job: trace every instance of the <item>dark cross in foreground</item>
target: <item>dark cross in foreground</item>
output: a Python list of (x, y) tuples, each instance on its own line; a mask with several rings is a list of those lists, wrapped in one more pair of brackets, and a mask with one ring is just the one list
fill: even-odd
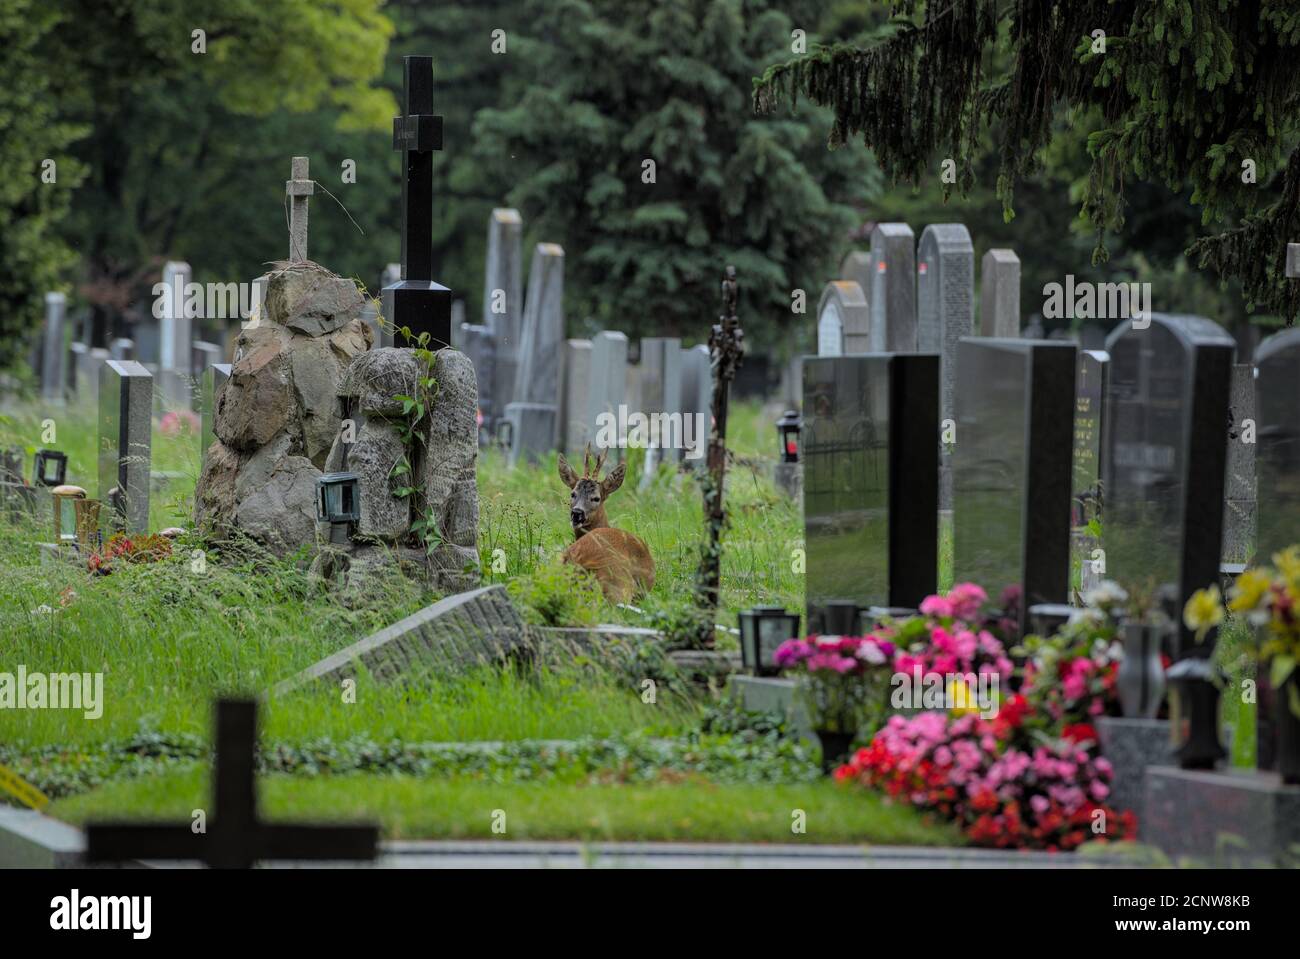
[(697, 576), (697, 589), (699, 602), (708, 615), (702, 627), (704, 644), (712, 647), (714, 621), (719, 599), (722, 531), (725, 521), (723, 491), (726, 463), (726, 431), (728, 411), (729, 388), (744, 355), (743, 334), (736, 313), (738, 288), (734, 266), (727, 265), (722, 285), (723, 310), (718, 323), (713, 325), (709, 340), (712, 381), (712, 427), (710, 434), (706, 474), (703, 481), (705, 514), (708, 534)]
[(267, 824), (257, 819), (254, 754), (257, 739), (255, 701), (221, 700), (216, 708), (216, 753), (213, 789), (214, 807), (205, 832), (195, 832), (191, 823), (95, 823), (87, 826), (85, 859), (87, 863), (138, 860), (199, 860), (214, 868), (251, 868), (258, 860), (374, 860), (379, 832), (373, 825), (346, 826)]
[[(406, 115), (394, 118), (393, 137), (394, 149), (404, 152), (405, 168), (402, 186), (401, 280), (382, 289), (383, 314), (395, 331), (394, 345), (424, 346), (429, 349), (438, 349), (451, 344), (451, 291), (432, 280), (433, 153), (442, 149), (442, 116), (433, 115), (432, 56), (406, 56), (404, 60), (404, 95)], [(410, 329), (410, 341), (400, 331), (404, 328)], [(418, 341), (425, 332), (429, 335), (423, 345)]]

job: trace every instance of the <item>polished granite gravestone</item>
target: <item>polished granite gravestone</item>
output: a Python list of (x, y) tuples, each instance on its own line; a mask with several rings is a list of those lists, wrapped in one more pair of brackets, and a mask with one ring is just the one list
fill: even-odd
[(988, 249), (981, 262), (980, 334), (987, 337), (1015, 338), (1019, 336), (1020, 326), (1020, 297), (1021, 263), (1016, 253), (1009, 249)]
[[(1176, 586), (1176, 608), (1181, 610), (1194, 591), (1219, 583), (1228, 427), (1229, 387), (1236, 341), (1219, 325), (1204, 317), (1154, 313), (1143, 328), (1125, 320), (1109, 336), (1106, 347), (1111, 359), (1108, 381), (1106, 443), (1103, 459), (1107, 575), (1121, 582)], [(1196, 644), (1192, 632), (1182, 624), (1178, 650), (1209, 656), (1212, 643)]]
[(1228, 438), (1222, 558), (1224, 564), (1244, 564), (1248, 562), (1256, 540), (1257, 482), (1257, 432), (1255, 366), (1249, 363), (1238, 363), (1232, 367), (1229, 410), (1230, 424)]
[(864, 291), (855, 281), (837, 280), (827, 284), (823, 291), (818, 305), (817, 336), (817, 355), (822, 356), (836, 356), (865, 353), (870, 349), (870, 307)]
[(1256, 442), (1258, 534), (1254, 562), (1268, 564), (1275, 553), (1300, 542), (1300, 328), (1291, 328), (1271, 336), (1262, 342), (1256, 352), (1258, 375), (1256, 382)]
[[(628, 404), (628, 340), (624, 333), (616, 331), (603, 331), (593, 336), (590, 378), (585, 419), (593, 429), (593, 446), (608, 450), (608, 461), (611, 465), (622, 457), (617, 425), (620, 407)], [(613, 423), (613, 428), (602, 430), (601, 425)]]
[(1104, 399), (1110, 358), (1104, 351), (1079, 350), (1077, 358), (1076, 373), (1073, 453), (1071, 526), (1075, 528), (1085, 527), (1094, 519), (1100, 520), (1102, 507), (1101, 470), (1104, 424)]
[(1172, 765), (1176, 762), (1169, 721), (1156, 719), (1109, 717), (1102, 716), (1095, 721), (1101, 753), (1112, 766), (1110, 793), (1106, 799), (1106, 804), (1117, 811), (1130, 810), (1135, 814), (1141, 835), (1145, 819), (1145, 774), (1148, 767), (1154, 765)]
[(478, 416), (480, 428), (490, 433), (501, 414), (498, 402), (498, 373), (500, 369), (497, 337), (488, 327), (476, 324), (463, 323), (460, 330), (461, 349), (469, 358), (474, 368), (478, 390)]
[(512, 468), (522, 461), (534, 463), (555, 449), (554, 438), (559, 418), (559, 408), (556, 404), (510, 403), (505, 408), (503, 419), (508, 435), (508, 465)]
[(186, 288), (192, 277), (192, 269), (189, 263), (182, 261), (169, 261), (164, 266), (162, 274), (163, 294), (163, 307), (159, 321), (159, 398), (165, 410), (189, 410), (193, 404), (192, 390), (194, 323), (195, 318), (187, 310)]
[(1181, 769), (1174, 766), (1154, 765), (1146, 769), (1143, 809), (1145, 822), (1139, 825), (1142, 841), (1155, 846), (1174, 859), (1188, 859), (1194, 865), (1221, 867), (1296, 867), (1300, 862), (1300, 786), (1284, 786), (1276, 773), (1236, 769), (1223, 772)]
[[(504, 404), (513, 398), (515, 377), (519, 365), (523, 317), (522, 220), (518, 210), (510, 208), (496, 208), (489, 218), (482, 325), (495, 336), (495, 367), (494, 392)], [(480, 375), (480, 395), (484, 391)]]
[(105, 363), (100, 377), (98, 447), (99, 499), (105, 504), (109, 529), (122, 529), (129, 533), (148, 533), (153, 389), (153, 378), (138, 361), (110, 361)]
[(938, 449), (939, 357), (935, 354), (873, 354), (841, 357), (804, 357), (804, 397), (803, 456), (808, 630), (816, 631), (822, 605), (831, 600), (852, 600), (860, 606), (914, 607), (935, 591), (938, 560)]
[(1009, 588), (1019, 590), (1022, 628), (1030, 605), (1066, 602), (1068, 597), (1072, 452), (1076, 350), (1071, 343), (968, 337), (959, 344), (957, 367), (956, 443), (953, 459), (954, 582), (970, 581), (982, 585), (995, 600)]
[(915, 234), (906, 223), (878, 223), (873, 231), (871, 239), (871, 255), (875, 271), (870, 292), (866, 294), (870, 304), (871, 314), (871, 352), (914, 352), (918, 349), (916, 298)]
[(561, 393), (560, 426), (563, 451), (571, 455), (580, 454), (587, 443), (591, 443), (594, 437), (592, 425), (586, 421), (587, 399), (590, 387), (591, 365), (593, 347), (589, 339), (568, 339), (564, 345), (563, 386)]

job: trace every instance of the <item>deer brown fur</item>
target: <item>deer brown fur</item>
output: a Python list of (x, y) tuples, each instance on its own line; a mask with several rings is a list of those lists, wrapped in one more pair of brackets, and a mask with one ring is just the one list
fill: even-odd
[(654, 561), (646, 544), (635, 535), (609, 526), (604, 502), (624, 481), (626, 463), (618, 463), (602, 480), (600, 476), (606, 453), (601, 451), (592, 465), (589, 446), (584, 454), (583, 471), (581, 477), (561, 454), (558, 461), (559, 474), (563, 482), (571, 489), (570, 519), (576, 541), (564, 551), (562, 562), (574, 564), (592, 573), (599, 583), (606, 598), (612, 603), (626, 602), (652, 589), (654, 581)]

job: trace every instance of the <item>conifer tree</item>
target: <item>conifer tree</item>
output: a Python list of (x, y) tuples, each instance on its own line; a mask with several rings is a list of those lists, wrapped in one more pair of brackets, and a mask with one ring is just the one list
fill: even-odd
[[(1086, 144), (1090, 166), (1080, 213), (1097, 232), (1094, 262), (1106, 260), (1105, 234), (1124, 228), (1126, 187), (1144, 179), (1178, 190), (1189, 188), (1204, 222), (1230, 228), (1194, 241), (1186, 253), (1225, 278), (1239, 279), (1249, 306), (1294, 318), (1300, 307), (1300, 285), (1284, 279), (1285, 243), (1300, 241), (1300, 6), (1290, 0), (1155, 0), (1146, 3), (1097, 0), (894, 0), (891, 21), (863, 42), (814, 46), (807, 54), (770, 66), (754, 83), (754, 104), (759, 113), (770, 113), (785, 99), (793, 106), (800, 96), (833, 109), (832, 147), (859, 136), (894, 180), (915, 182), (944, 157), (958, 162), (957, 188), (964, 193), (973, 185), (974, 159), (982, 132), (993, 135), (999, 156), (996, 190), (1008, 219), (1014, 215), (1014, 186), (1040, 168), (1043, 151), (1066, 122), (1093, 122)], [(1261, 185), (1281, 174), (1281, 197), (1271, 203)]]

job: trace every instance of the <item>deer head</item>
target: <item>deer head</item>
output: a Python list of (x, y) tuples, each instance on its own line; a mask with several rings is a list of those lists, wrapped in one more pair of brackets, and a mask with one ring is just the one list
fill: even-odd
[(576, 539), (593, 529), (609, 526), (604, 503), (608, 496), (621, 486), (625, 475), (625, 463), (618, 463), (603, 480), (599, 477), (607, 452), (601, 451), (592, 464), (589, 444), (584, 453), (583, 472), (580, 477), (561, 453), (558, 460), (558, 471), (563, 482), (571, 489), (570, 518)]

